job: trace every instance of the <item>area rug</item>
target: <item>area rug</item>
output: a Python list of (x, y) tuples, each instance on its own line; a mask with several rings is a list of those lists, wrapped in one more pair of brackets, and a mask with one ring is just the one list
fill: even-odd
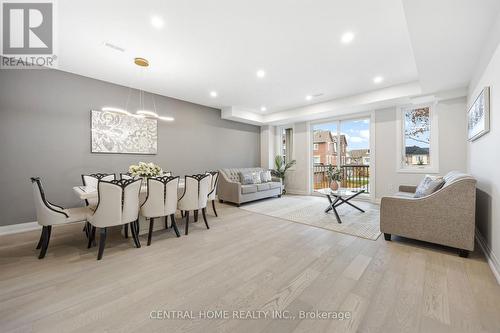
[(338, 207), (337, 210), (342, 221), (341, 225), (338, 223), (333, 212), (325, 213), (324, 211), (328, 205), (326, 197), (286, 195), (280, 198), (274, 198), (260, 201), (253, 203), (244, 204), (239, 208), (252, 212), (279, 218), (294, 222), (308, 225), (372, 240), (376, 240), (380, 236), (379, 217), (379, 206), (365, 201), (351, 201), (365, 211), (365, 214), (345, 204)]

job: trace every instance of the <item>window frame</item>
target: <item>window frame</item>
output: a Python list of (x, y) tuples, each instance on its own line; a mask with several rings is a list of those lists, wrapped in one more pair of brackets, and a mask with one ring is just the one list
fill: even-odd
[[(436, 106), (437, 103), (427, 103), (423, 104), (412, 104), (402, 105), (397, 108), (397, 134), (396, 169), (398, 173), (428, 173), (435, 174), (439, 173), (439, 131), (438, 114)], [(405, 143), (405, 120), (404, 113), (409, 110), (421, 108), (425, 108), (429, 107), (430, 127), (429, 157), (431, 162), (429, 165), (416, 166), (410, 165), (406, 165), (405, 160), (406, 156)]]

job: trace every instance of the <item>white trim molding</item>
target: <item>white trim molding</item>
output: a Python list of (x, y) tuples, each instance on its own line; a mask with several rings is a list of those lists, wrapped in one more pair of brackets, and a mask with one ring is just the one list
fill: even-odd
[(487, 243), (485, 239), (477, 228), (476, 228), (475, 232), (476, 240), (485, 256), (492, 272), (496, 279), (498, 284), (500, 284), (500, 262), (494, 253), (490, 248)]
[(33, 221), (35, 222), (30, 222), (17, 224), (2, 226), (0, 226), (0, 236), (19, 233), (31, 231), (36, 230), (41, 230), (41, 226), (37, 223), (39, 222)]

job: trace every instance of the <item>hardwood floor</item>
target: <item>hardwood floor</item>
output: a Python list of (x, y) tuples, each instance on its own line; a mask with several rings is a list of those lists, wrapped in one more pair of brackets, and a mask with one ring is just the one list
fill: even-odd
[[(36, 248), (39, 232), (30, 232), (0, 237), (0, 332), (95, 332), (108, 331), (131, 332), (427, 332), (500, 332), (500, 290), (482, 254), (477, 250), (467, 259), (459, 258), (455, 250), (400, 238), (388, 243), (382, 237), (373, 241), (248, 212), (229, 205), (218, 205), (219, 218), (209, 214), (210, 231), (202, 222), (191, 223), (189, 235), (176, 238), (172, 230), (154, 232), (151, 246), (147, 247), (145, 236), (141, 236), (142, 249), (135, 249), (131, 238), (125, 240), (117, 230), (110, 230), (103, 259), (96, 261), (97, 247), (87, 250), (82, 225), (54, 227), (46, 259), (38, 260)], [(231, 319), (232, 310), (264, 311), (287, 310), (296, 319)], [(299, 311), (350, 311), (350, 320), (315, 319), (298, 319)], [(150, 319), (151, 311), (193, 311), (195, 319)], [(199, 311), (228, 310), (230, 319), (199, 319)], [(178, 217), (178, 224), (181, 229), (183, 224)]]

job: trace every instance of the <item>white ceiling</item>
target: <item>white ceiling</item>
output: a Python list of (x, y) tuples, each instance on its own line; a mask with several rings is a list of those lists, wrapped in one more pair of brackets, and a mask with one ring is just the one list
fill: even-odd
[[(73, 0), (57, 2), (57, 18), (59, 69), (217, 108), (240, 108), (262, 115), (268, 114), (411, 82), (419, 81), (424, 92), (462, 87), (469, 81), (483, 42), (500, 8), (499, 0), (290, 0), (220, 0), (216, 1), (172, 0), (132, 1)], [(131, 61), (137, 56), (148, 58), (152, 66), (141, 76)], [(355, 40), (346, 46), (339, 40), (345, 31), (355, 32)], [(152, 16), (160, 16), (165, 23), (162, 29), (153, 28), (150, 21)], [(122, 52), (102, 46), (105, 41), (126, 50)], [(264, 69), (267, 74), (262, 80), (256, 77), (257, 69)], [(380, 75), (386, 79), (379, 85), (373, 84), (373, 78)], [(324, 94), (310, 101), (304, 100), (307, 94)], [(212, 90), (219, 92), (216, 99), (209, 97)], [(262, 105), (268, 107), (266, 112), (259, 111)]]

